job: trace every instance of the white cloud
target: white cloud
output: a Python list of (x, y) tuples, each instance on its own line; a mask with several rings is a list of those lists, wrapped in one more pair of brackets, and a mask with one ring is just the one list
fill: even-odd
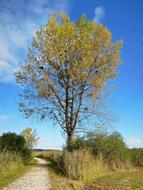
[(11, 48), (10, 44), (5, 41), (1, 38), (0, 39), (0, 81), (3, 82), (7, 82), (12, 81), (14, 77), (13, 74), (14, 69), (16, 68), (18, 64), (18, 60), (17, 58), (11, 50)]
[(69, 10), (69, 0), (60, 0), (62, 1), (54, 0), (29, 0), (28, 2), (25, 0), (21, 1), (17, 0), (8, 0), (10, 1), (1, 0), (0, 3), (0, 82), (12, 82), (14, 81), (14, 77), (13, 72), (18, 66), (18, 62), (22, 61), (26, 58), (22, 57), (25, 53), (30, 42), (35, 32), (39, 27), (39, 25), (46, 23), (49, 16), (51, 14), (63, 11), (68, 12)]
[(131, 148), (137, 147), (140, 148), (138, 147), (143, 147), (143, 137), (128, 137), (130, 138), (126, 138), (126, 140), (125, 140), (127, 145)]
[(5, 121), (9, 119), (9, 116), (5, 115), (0, 115), (0, 121)]
[(7, 70), (11, 68), (11, 66), (5, 61), (1, 60), (0, 63), (0, 74)]
[(94, 20), (96, 24), (97, 22), (97, 24), (101, 22), (104, 17), (105, 19), (105, 9), (101, 6), (97, 6), (94, 11), (94, 16), (93, 20)]
[(15, 62), (17, 62), (17, 59), (11, 51), (9, 46), (10, 45), (5, 42), (3, 42), (5, 41), (0, 39), (0, 60), (8, 61), (12, 61), (15, 65)]

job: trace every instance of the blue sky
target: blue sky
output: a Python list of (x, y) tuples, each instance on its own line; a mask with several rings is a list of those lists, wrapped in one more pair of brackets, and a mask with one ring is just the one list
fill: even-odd
[(18, 67), (19, 62), (24, 62), (26, 56), (27, 48), (30, 44), (33, 35), (40, 25), (45, 24), (51, 14), (63, 11), (67, 12), (73, 21), (79, 19), (82, 14), (86, 14), (88, 19), (92, 19), (97, 23), (102, 23), (112, 32), (113, 40), (124, 39), (124, 45), (121, 52), (123, 63), (119, 69), (119, 74), (118, 78), (112, 81), (113, 85), (116, 87), (112, 94), (114, 104), (113, 104), (112, 108), (117, 118), (117, 122), (114, 124), (114, 128), (121, 132), (127, 143), (131, 147), (143, 147), (143, 23), (142, 25), (143, 17), (143, 0), (122, 0), (118, 1), (110, 0), (87, 0), (89, 1), (81, 0), (34, 0), (0, 0), (0, 134), (9, 131), (13, 131), (20, 133), (25, 128), (29, 126), (37, 130), (39, 136), (41, 137), (39, 141), (38, 147), (43, 148), (60, 148), (65, 141), (64, 137), (62, 136), (59, 128), (53, 126), (49, 120), (43, 122), (24, 119), (18, 109), (18, 94), (21, 89), (16, 85), (13, 73)]

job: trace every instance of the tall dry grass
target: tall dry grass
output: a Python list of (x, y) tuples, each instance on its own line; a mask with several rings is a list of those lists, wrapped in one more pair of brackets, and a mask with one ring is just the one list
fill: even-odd
[(1, 177), (6, 174), (10, 171), (11, 171), (16, 168), (20, 166), (22, 164), (22, 160), (20, 156), (17, 154), (13, 152), (11, 152), (4, 150), (6, 151), (0, 151), (0, 177)]
[(90, 181), (95, 178), (107, 173), (108, 169), (103, 160), (102, 156), (100, 156), (95, 159), (88, 150), (75, 150), (77, 151), (69, 152), (65, 152), (63, 155), (62, 161), (63, 165), (63, 169), (66, 176), (70, 179), (86, 181)]
[(48, 151), (41, 151), (43, 152), (38, 151), (34, 151), (33, 153), (33, 157), (38, 157), (46, 159), (50, 159), (48, 160), (53, 159), (55, 159), (61, 155), (63, 153), (61, 151), (55, 150), (50, 150)]

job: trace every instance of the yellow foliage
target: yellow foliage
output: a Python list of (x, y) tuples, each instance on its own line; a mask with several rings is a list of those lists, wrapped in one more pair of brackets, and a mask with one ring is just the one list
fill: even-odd
[[(84, 81), (91, 71), (91, 74), (89, 80), (90, 85), (92, 85), (92, 89), (97, 87), (103, 87), (106, 80), (116, 76), (116, 68), (119, 64), (121, 41), (112, 42), (112, 36), (110, 31), (105, 27), (101, 24), (97, 25), (92, 21), (88, 21), (85, 16), (81, 17), (77, 23), (73, 23), (67, 15), (63, 14), (57, 14), (59, 15), (53, 16), (49, 19), (48, 23), (45, 28), (43, 26), (37, 34), (36, 38), (34, 40), (33, 47), (37, 49), (42, 54), (43, 54), (50, 67), (55, 69), (55, 71), (63, 68), (67, 63), (67, 72), (70, 78), (75, 81)], [(46, 91), (42, 87), (41, 95), (46, 95)], [(99, 70), (100, 75), (96, 72), (93, 71), (97, 69)]]
[[(76, 23), (72, 22), (66, 14), (61, 13), (50, 17), (46, 26), (41, 27), (33, 39), (32, 46), (29, 50), (28, 59), (26, 63), (17, 74), (17, 81), (23, 85), (26, 89), (22, 99), (27, 100), (26, 108), (27, 106), (30, 111), (29, 104), (35, 111), (31, 112), (26, 110), (22, 102), (22, 106), (21, 110), (25, 112), (26, 116), (32, 117), (33, 113), (41, 116), (45, 115), (51, 119), (57, 121), (64, 131), (70, 136), (73, 134), (77, 123), (80, 121), (79, 114), (81, 118), (86, 118), (85, 115), (89, 115), (87, 110), (84, 114), (83, 111), (84, 107), (91, 107), (91, 102), (96, 100), (100, 94), (100, 90), (105, 86), (108, 79), (114, 78), (117, 74), (117, 68), (121, 62), (120, 59), (120, 52), (122, 41), (113, 42), (111, 33), (103, 24), (96, 24), (91, 20), (87, 20), (86, 16), (82, 16)], [(36, 111), (40, 110), (40, 112)]]

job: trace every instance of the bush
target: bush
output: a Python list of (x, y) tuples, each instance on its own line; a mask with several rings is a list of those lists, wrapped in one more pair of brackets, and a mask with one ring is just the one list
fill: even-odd
[(18, 154), (22, 157), (23, 161), (26, 162), (30, 160), (31, 158), (32, 153), (31, 150), (30, 151), (26, 145), (26, 142), (24, 138), (22, 136), (15, 134), (17, 133), (13, 133), (7, 132), (9, 133), (4, 133), (0, 138), (0, 150), (3, 151), (5, 150), (9, 152), (14, 152)]
[(143, 149), (141, 148), (133, 148), (135, 149), (130, 149), (131, 160), (134, 165), (137, 166), (141, 166), (142, 168), (143, 164)]
[(28, 147), (24, 147), (22, 150), (21, 155), (23, 162), (26, 163), (30, 162), (32, 158), (32, 150), (27, 148)]
[(88, 133), (86, 137), (78, 137), (74, 139), (71, 145), (70, 149), (71, 151), (76, 150), (81, 150), (84, 148), (85, 148), (91, 151), (95, 158), (99, 156), (100, 155), (102, 155), (105, 162), (109, 165), (111, 169), (116, 169), (126, 167), (130, 166), (129, 165), (130, 159), (130, 155), (125, 143), (124, 142), (122, 136), (120, 135), (121, 134), (116, 132), (111, 134), (93, 133)]
[(85, 138), (84, 137), (80, 137), (78, 136), (74, 139), (73, 140), (69, 146), (68, 147), (66, 146), (65, 145), (64, 150), (72, 151), (75, 150), (81, 150), (86, 148), (87, 146), (86, 141), (85, 143)]
[(124, 167), (124, 163), (128, 163), (129, 159), (129, 153), (125, 143), (124, 142), (122, 136), (118, 133), (113, 133), (110, 135), (104, 135), (100, 134), (96, 136), (94, 141), (90, 141), (90, 139), (89, 137), (88, 145), (92, 147), (93, 148), (91, 148), (94, 155), (96, 156), (100, 154), (104, 155), (103, 156), (103, 157), (108, 164), (113, 169)]
[(88, 181), (93, 179), (98, 176), (103, 175), (107, 170), (107, 168), (104, 163), (102, 157), (99, 157), (95, 159), (88, 150), (84, 149), (86, 150), (76, 150), (72, 152), (69, 152), (65, 151), (62, 156), (62, 159), (59, 161), (62, 163), (60, 163), (63, 170), (63, 172), (67, 177), (71, 179), (78, 180)]
[(0, 138), (1, 139), (0, 142), (1, 142), (0, 145), (1, 150), (4, 149), (15, 152), (21, 152), (26, 143), (23, 137), (19, 135), (18, 135), (15, 133), (7, 132), (9, 133), (4, 133)]

